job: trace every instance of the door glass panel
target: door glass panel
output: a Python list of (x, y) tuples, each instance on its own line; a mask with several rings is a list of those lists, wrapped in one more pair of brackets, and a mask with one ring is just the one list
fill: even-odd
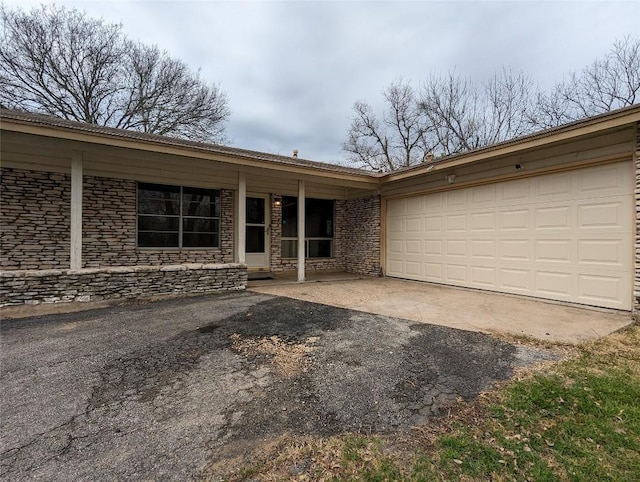
[(246, 253), (263, 253), (265, 250), (265, 234), (263, 226), (246, 226)]
[(246, 224), (265, 224), (265, 198), (246, 198)]

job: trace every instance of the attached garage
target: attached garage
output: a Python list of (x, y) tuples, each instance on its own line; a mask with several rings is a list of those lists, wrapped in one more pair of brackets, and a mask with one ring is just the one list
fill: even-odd
[(457, 188), (455, 183), (436, 192), (388, 199), (386, 207), (385, 275), (394, 277), (453, 285), (624, 310), (632, 310), (635, 221), (634, 181), (635, 171), (631, 161), (610, 163), (545, 174), (528, 176), (524, 173), (516, 179)]

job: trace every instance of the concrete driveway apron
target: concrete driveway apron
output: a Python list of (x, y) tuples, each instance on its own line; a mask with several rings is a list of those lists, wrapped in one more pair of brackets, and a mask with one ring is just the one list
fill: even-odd
[(361, 279), (300, 283), (268, 283), (249, 288), (254, 292), (290, 297), (303, 300), (420, 322), (488, 333), (503, 333), (528, 336), (547, 341), (570, 343), (577, 343), (599, 338), (629, 325), (633, 321), (629, 313), (548, 302), (500, 294), (390, 278), (365, 278)]

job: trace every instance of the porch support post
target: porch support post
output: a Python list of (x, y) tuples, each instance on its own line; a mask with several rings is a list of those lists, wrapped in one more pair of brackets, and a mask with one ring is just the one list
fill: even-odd
[(298, 281), (301, 282), (305, 281), (305, 227), (306, 223), (305, 214), (305, 181), (299, 179), (298, 184), (298, 223), (297, 230), (298, 244), (297, 248), (298, 258), (297, 262), (298, 268)]
[(246, 175), (242, 172), (238, 172), (238, 195), (236, 215), (236, 223), (237, 229), (236, 238), (237, 242), (236, 249), (236, 258), (238, 263), (246, 264), (246, 185)]
[(83, 157), (81, 151), (73, 151), (71, 162), (71, 195), (70, 218), (70, 269), (77, 270), (82, 268), (82, 210), (83, 188)]

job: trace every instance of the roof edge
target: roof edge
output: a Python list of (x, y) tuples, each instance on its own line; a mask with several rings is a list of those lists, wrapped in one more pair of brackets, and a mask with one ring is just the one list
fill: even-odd
[(626, 107), (551, 128), (529, 134), (488, 146), (462, 153), (448, 156), (431, 163), (423, 163), (380, 175), (381, 181), (385, 182), (398, 180), (428, 172), (435, 166), (443, 165), (442, 167), (469, 163), (483, 159), (488, 159), (503, 155), (512, 154), (523, 150), (530, 149), (543, 145), (570, 139), (602, 130), (629, 125), (640, 122), (640, 103)]

